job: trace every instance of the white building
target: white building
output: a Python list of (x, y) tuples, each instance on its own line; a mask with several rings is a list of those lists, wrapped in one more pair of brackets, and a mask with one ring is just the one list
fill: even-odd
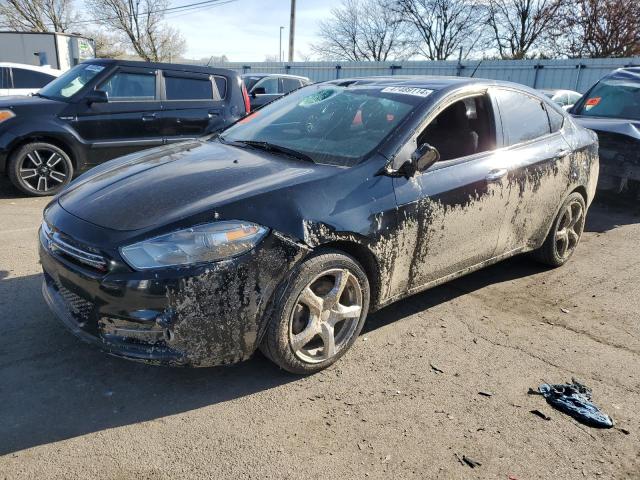
[(94, 40), (75, 34), (55, 33), (19, 32), (0, 32), (0, 62), (10, 62), (33, 65), (50, 65), (53, 69), (66, 70), (87, 59), (95, 58)]

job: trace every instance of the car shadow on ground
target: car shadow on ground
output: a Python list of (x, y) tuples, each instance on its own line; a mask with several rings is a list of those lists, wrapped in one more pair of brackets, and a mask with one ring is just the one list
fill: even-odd
[(595, 214), (588, 214), (585, 226), (585, 232), (604, 233), (615, 228), (631, 224), (640, 223), (640, 204), (636, 202), (632, 202), (626, 199), (609, 194), (609, 195), (598, 194), (595, 198), (590, 208), (590, 212)]
[[(6, 272), (0, 271), (0, 317), (3, 321), (3, 334), (0, 346), (0, 455), (97, 431), (152, 420), (253, 394), (301, 379), (280, 370), (259, 354), (249, 361), (232, 366), (202, 369), (156, 367), (113, 358), (75, 339), (50, 313), (41, 297), (41, 275), (10, 278)], [(526, 259), (514, 259), (397, 303), (371, 315), (365, 327), (365, 332), (369, 332), (488, 284), (537, 273), (544, 269)]]

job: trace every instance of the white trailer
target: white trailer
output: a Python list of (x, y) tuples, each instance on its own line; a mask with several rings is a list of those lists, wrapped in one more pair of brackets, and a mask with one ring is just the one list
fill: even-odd
[(49, 65), (54, 69), (67, 70), (81, 62), (95, 57), (95, 49), (93, 40), (76, 34), (57, 33), (15, 32), (0, 31), (0, 62), (11, 62), (38, 66)]

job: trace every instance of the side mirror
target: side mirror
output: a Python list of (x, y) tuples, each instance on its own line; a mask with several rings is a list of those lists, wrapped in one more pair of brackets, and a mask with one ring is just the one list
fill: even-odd
[(94, 103), (108, 103), (108, 95), (105, 91), (99, 90), (93, 90), (87, 94), (85, 98), (88, 104), (90, 105)]
[(421, 145), (412, 153), (411, 158), (400, 167), (401, 173), (409, 177), (414, 175), (418, 172), (422, 172), (428, 169), (440, 159), (440, 155), (437, 149), (427, 143)]
[(254, 88), (251, 93), (254, 98), (255, 98), (256, 95), (261, 95), (266, 94), (266, 89), (263, 87), (256, 87), (258, 88)]

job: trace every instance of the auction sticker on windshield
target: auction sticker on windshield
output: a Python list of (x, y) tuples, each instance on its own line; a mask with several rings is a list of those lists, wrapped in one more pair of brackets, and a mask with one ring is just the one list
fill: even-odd
[(391, 93), (411, 95), (423, 97), (426, 97), (431, 94), (433, 90), (421, 88), (392, 86), (394, 87), (387, 87), (381, 90), (382, 93)]

